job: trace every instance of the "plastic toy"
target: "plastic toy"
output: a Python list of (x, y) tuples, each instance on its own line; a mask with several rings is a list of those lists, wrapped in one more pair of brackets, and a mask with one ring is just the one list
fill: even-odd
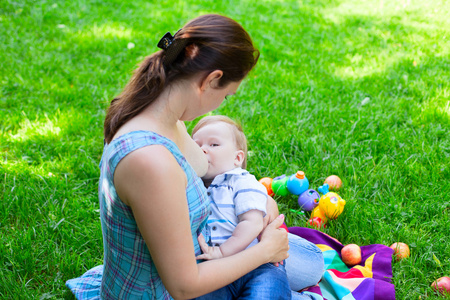
[[(341, 198), (338, 194), (329, 191), (330, 186), (326, 183), (318, 189), (322, 196), (316, 191), (309, 188), (309, 182), (303, 171), (299, 171), (290, 176), (282, 175), (274, 178), (266, 177), (262, 178), (259, 180), (266, 188), (268, 195), (272, 196), (274, 195), (285, 196), (289, 194), (299, 195), (298, 199), (298, 203), (301, 209), (305, 211), (312, 211), (309, 221), (311, 225), (318, 228), (325, 226), (325, 225), (329, 219), (336, 219), (343, 211), (346, 201)], [(340, 179), (337, 176), (333, 175), (327, 178), (338, 179), (340, 183), (339, 188), (342, 183)]]
[(311, 218), (310, 218), (308, 222), (309, 222), (310, 225), (316, 228), (320, 228), (325, 227), (325, 222), (324, 222), (318, 217), (313, 217)]
[(276, 195), (285, 196), (289, 194), (287, 187), (288, 176), (287, 178), (286, 175), (280, 175), (282, 176), (275, 177), (272, 182), (272, 184), (271, 186), (273, 191)]
[(309, 186), (309, 182), (307, 178), (305, 177), (305, 173), (302, 171), (298, 171), (297, 173), (290, 176), (287, 182), (287, 188), (289, 192), (295, 195), (299, 195), (308, 190)]
[(329, 219), (336, 219), (342, 212), (346, 203), (339, 195), (333, 192), (329, 192), (329, 188), (328, 184), (325, 184), (319, 188), (319, 192), (323, 194), (320, 198), (318, 206), (313, 209), (309, 223), (316, 227), (321, 227), (325, 225)]
[(273, 195), (274, 197), (274, 193), (271, 186), (273, 181), (273, 179), (269, 177), (264, 177), (259, 180), (260, 183), (264, 185), (267, 191), (267, 194), (272, 197)]
[(302, 210), (307, 211), (312, 211), (319, 203), (320, 196), (318, 192), (312, 189), (308, 189), (308, 190), (302, 193), (298, 198), (298, 203)]
[(301, 210), (298, 210), (290, 209), (291, 212), (296, 214), (301, 217), (305, 217), (305, 212)]
[(308, 190), (309, 186), (309, 180), (305, 177), (305, 173), (299, 170), (297, 173), (290, 176), (283, 175), (276, 177), (272, 179), (269, 177), (264, 177), (259, 180), (266, 188), (268, 195), (273, 196), (273, 195), (286, 196), (290, 193), (295, 195), (299, 195)]
[(325, 179), (324, 184), (328, 184), (330, 189), (333, 190), (339, 190), (342, 185), (342, 181), (339, 177), (335, 175), (331, 175)]

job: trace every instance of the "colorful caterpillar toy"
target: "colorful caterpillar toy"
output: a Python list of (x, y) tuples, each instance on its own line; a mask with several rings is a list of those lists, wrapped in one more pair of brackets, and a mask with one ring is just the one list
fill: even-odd
[[(259, 180), (266, 188), (268, 195), (272, 196), (276, 195), (285, 196), (289, 194), (298, 195), (298, 203), (301, 209), (305, 211), (312, 211), (311, 216), (308, 222), (311, 226), (319, 228), (325, 226), (325, 225), (329, 219), (336, 219), (343, 211), (346, 201), (341, 198), (337, 193), (329, 191), (330, 186), (326, 181), (333, 178), (332, 188), (339, 188), (342, 183), (336, 175), (333, 175), (327, 178), (323, 186), (319, 187), (319, 192), (323, 194), (322, 196), (316, 191), (312, 189), (309, 189), (309, 182), (303, 171), (298, 171), (297, 173), (289, 176), (284, 175), (273, 178), (265, 177)], [(340, 183), (337, 187), (333, 184), (337, 177)]]

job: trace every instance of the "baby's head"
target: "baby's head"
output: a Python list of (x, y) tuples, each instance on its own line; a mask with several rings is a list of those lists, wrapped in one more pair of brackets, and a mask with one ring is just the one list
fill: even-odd
[(218, 175), (238, 167), (246, 168), (247, 142), (245, 135), (240, 125), (228, 117), (219, 115), (215, 116), (208, 116), (201, 119), (194, 128), (192, 134), (193, 140), (202, 148), (208, 159), (208, 170), (203, 179), (212, 179)]

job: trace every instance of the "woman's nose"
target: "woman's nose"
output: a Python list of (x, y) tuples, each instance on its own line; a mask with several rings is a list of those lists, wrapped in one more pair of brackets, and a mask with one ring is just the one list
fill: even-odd
[(207, 152), (206, 147), (202, 146), (201, 148), (204, 153), (207, 154)]

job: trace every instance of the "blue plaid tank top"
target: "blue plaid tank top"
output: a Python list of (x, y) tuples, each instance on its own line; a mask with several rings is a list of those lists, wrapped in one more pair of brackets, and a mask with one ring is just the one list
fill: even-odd
[(124, 204), (119, 198), (113, 184), (114, 171), (118, 163), (129, 153), (140, 148), (151, 145), (163, 145), (172, 153), (185, 173), (188, 181), (186, 189), (186, 194), (189, 210), (192, 239), (194, 243), (196, 255), (201, 253), (197, 238), (205, 226), (209, 212), (209, 201), (203, 183), (186, 160), (175, 143), (168, 139), (155, 133), (146, 131), (135, 131), (124, 135), (112, 141), (109, 145), (105, 145), (104, 151), (100, 165), (101, 172), (100, 176), (99, 189), (100, 210), (104, 249), (104, 266), (100, 294), (102, 299), (172, 299), (161, 280), (143, 238), (138, 229), (130, 207)]

